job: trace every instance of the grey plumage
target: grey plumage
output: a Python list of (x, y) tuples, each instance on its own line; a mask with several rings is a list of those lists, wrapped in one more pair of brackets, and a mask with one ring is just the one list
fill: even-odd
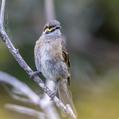
[(58, 92), (59, 97), (63, 102), (65, 104), (70, 104), (70, 105), (74, 111), (75, 115), (76, 113), (76, 112), (75, 108), (73, 104), (72, 98), (69, 90), (67, 86), (68, 83), (67, 83), (70, 77), (69, 68), (70, 62), (69, 64), (69, 59), (68, 54), (66, 51), (64, 44), (64, 39), (61, 34), (60, 29), (61, 27), (59, 22), (55, 20), (49, 22), (45, 25), (44, 30), (40, 38), (36, 42), (35, 48), (34, 49), (35, 61), (36, 67), (38, 71), (42, 72), (42, 73), (46, 79), (47, 80), (52, 80), (57, 83), (56, 84)]

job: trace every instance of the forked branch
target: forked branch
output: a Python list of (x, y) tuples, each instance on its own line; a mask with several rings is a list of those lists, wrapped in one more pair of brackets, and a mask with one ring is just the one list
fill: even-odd
[[(7, 87), (5, 86), (7, 85), (3, 85), (12, 98), (18, 101), (22, 102), (26, 104), (31, 104), (36, 106), (40, 108), (40, 110), (41, 108), (43, 112), (45, 116), (46, 117), (48, 118), (46, 119), (60, 119), (58, 114), (56, 110), (55, 109), (52, 105), (48, 105), (44, 106), (43, 103), (43, 102), (39, 95), (37, 94), (29, 87), (24, 83), (20, 81), (16, 78), (4, 72), (1, 72), (0, 70), (0, 84), (2, 84), (2, 83), (10, 85), (12, 87), (12, 91)], [(21, 108), (20, 104), (18, 107), (18, 105), (14, 107), (14, 105), (10, 105), (9, 108), (9, 109), (14, 110), (21, 113), (22, 112), (23, 112), (28, 115), (31, 115), (30, 110), (34, 115), (35, 115), (33, 110), (35, 109), (30, 109), (29, 111), (29, 108), (27, 107)], [(37, 111), (40, 114), (36, 115), (36, 116), (41, 119), (44, 117), (42, 114), (41, 116), (41, 112)], [(50, 110), (47, 109), (50, 108)], [(39, 116), (41, 117), (38, 117)]]

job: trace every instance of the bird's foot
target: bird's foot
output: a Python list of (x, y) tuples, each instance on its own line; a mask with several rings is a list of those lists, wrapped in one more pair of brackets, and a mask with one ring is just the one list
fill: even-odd
[(35, 77), (36, 76), (38, 76), (42, 73), (39, 71), (34, 71), (32, 75), (30, 77), (31, 79)]
[(56, 92), (55, 90), (54, 92), (49, 94), (49, 96), (51, 99), (52, 100), (53, 100), (57, 93)]

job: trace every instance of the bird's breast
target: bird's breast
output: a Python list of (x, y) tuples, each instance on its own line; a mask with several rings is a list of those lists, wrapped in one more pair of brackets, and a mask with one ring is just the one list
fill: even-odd
[(62, 59), (62, 46), (61, 48), (60, 44), (47, 43), (45, 44), (44, 45), (41, 49), (41, 53), (39, 54), (41, 54), (41, 58), (44, 60), (52, 59), (57, 60), (58, 58), (58, 60)]

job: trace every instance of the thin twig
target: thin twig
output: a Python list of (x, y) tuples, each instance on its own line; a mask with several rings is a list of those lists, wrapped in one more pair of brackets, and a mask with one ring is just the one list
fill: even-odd
[[(6, 73), (2, 72), (0, 72), (0, 82), (2, 82), (8, 84), (12, 86), (15, 91), (16, 89), (17, 93), (15, 94), (14, 94), (15, 92), (12, 92), (8, 91), (8, 92), (12, 98), (16, 99), (17, 100), (28, 104), (32, 104), (37, 106), (41, 108), (47, 116), (47, 119), (49, 118), (50, 119), (60, 119), (58, 114), (56, 110), (53, 105), (51, 100), (48, 101), (43, 99), (40, 99), (39, 95), (38, 95), (34, 92), (25, 84), (18, 80), (14, 77)], [(27, 98), (23, 98), (24, 95)], [(20, 94), (19, 96), (16, 94)], [(19, 91), (21, 93), (18, 93)], [(45, 102), (45, 106), (44, 104)]]
[(6, 0), (2, 0), (0, 13), (0, 17), (1, 21), (0, 20), (1, 24), (0, 22), (1, 25), (4, 24), (4, 20), (5, 10), (5, 6)]
[(55, 15), (54, 4), (54, 0), (47, 0), (43, 1), (45, 2), (45, 10), (46, 20), (49, 21), (53, 19), (55, 19)]
[[(3, 23), (4, 18), (5, 4), (5, 0), (2, 0), (1, 8), (2, 10), (0, 13), (1, 18), (0, 21), (1, 25), (0, 23), (0, 36), (5, 43), (8, 49), (18, 63), (26, 72), (29, 76), (29, 77), (33, 77), (32, 78), (42, 89), (45, 93), (47, 93), (48, 96), (52, 98), (52, 94), (53, 94), (51, 90), (48, 89), (50, 88), (47, 88), (43, 82), (39, 77), (35, 75), (36, 76), (33, 76), (34, 72), (33, 71), (28, 65), (22, 57), (19, 52), (18, 49), (15, 48), (11, 41), (11, 40), (7, 34), (4, 28), (4, 23), (3, 25), (4, 21)], [(76, 117), (74, 113), (72, 112), (74, 111), (70, 111), (56, 96), (52, 99), (54, 101), (57, 106), (65, 112), (71, 117), (74, 119), (76, 119)]]
[(15, 89), (20, 91), (18, 92), (20, 92), (24, 95), (31, 101), (35, 104), (41, 103), (40, 102), (40, 97), (34, 92), (24, 83), (20, 81), (14, 77), (6, 73), (0, 71), (0, 82), (2, 82), (10, 85)]
[(10, 96), (14, 99), (21, 102), (29, 104), (34, 104), (32, 101), (26, 98), (21, 97), (17, 95), (11, 93)]
[[(11, 97), (14, 99), (18, 101), (23, 102), (23, 103), (27, 103), (27, 104), (35, 104), (32, 102), (32, 100), (29, 100), (29, 98), (25, 94), (23, 94), (24, 93), (14, 87), (13, 87), (13, 89), (10, 90), (9, 87), (6, 84), (2, 84), (3, 87), (4, 87), (4, 88), (10, 96)], [(8, 81), (8, 84), (9, 84), (9, 81)], [(20, 87), (20, 88), (23, 88), (23, 87)], [(4, 83), (6, 83), (5, 81)], [(1, 74), (0, 77), (1, 77)], [(9, 77), (8, 80), (9, 80)], [(0, 79), (1, 80), (1, 78)], [(16, 90), (18, 90), (16, 91)], [(3, 79), (3, 78), (2, 78)], [(0, 81), (1, 82), (1, 81)], [(3, 81), (2, 81), (3, 82)], [(13, 91), (14, 91), (14, 92)], [(16, 93), (17, 92), (17, 93)]]
[(5, 107), (6, 108), (11, 110), (14, 111), (24, 114), (31, 116), (36, 117), (39, 119), (45, 119), (45, 114), (36, 110), (26, 107), (18, 105), (12, 104), (6, 104)]

